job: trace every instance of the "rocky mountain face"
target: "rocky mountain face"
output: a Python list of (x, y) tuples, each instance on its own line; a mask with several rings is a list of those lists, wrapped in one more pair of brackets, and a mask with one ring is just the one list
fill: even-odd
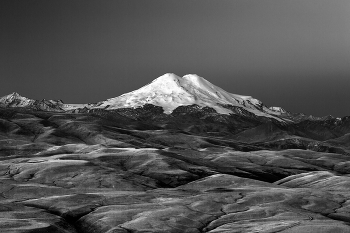
[(27, 99), (16, 93), (0, 98), (0, 232), (31, 232), (93, 233), (164, 232), (177, 233), (226, 232), (260, 233), (350, 232), (350, 175), (350, 117), (337, 118), (331, 117), (321, 118), (292, 113), (278, 107), (267, 107), (252, 97), (230, 94), (194, 74), (180, 77), (167, 73), (143, 88), (96, 104), (69, 105), (59, 101)]

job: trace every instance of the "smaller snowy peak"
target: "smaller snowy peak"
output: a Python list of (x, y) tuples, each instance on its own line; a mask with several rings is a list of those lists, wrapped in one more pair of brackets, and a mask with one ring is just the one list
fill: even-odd
[(22, 96), (18, 93), (16, 92), (14, 92), (6, 96), (13, 97), (24, 97)]
[(14, 92), (12, 93), (7, 95), (0, 98), (2, 100), (11, 100), (23, 98), (27, 98), (22, 96), (16, 92)]
[(29, 105), (36, 101), (22, 96), (16, 92), (14, 92), (10, 94), (2, 97), (0, 99), (0, 104), (3, 105), (10, 107), (24, 107)]
[(274, 112), (282, 113), (286, 113), (288, 112), (284, 109), (280, 107), (278, 107), (272, 106), (274, 107), (269, 107), (270, 110)]
[(182, 77), (182, 79), (186, 80), (194, 86), (196, 86), (200, 88), (205, 88), (209, 86), (209, 87), (213, 88), (214, 86), (209, 82), (203, 78), (199, 76), (196, 74), (187, 74)]
[(46, 99), (38, 100), (31, 99), (22, 96), (16, 92), (14, 92), (10, 94), (2, 97), (0, 97), (0, 106), (2, 107), (17, 108), (27, 108), (35, 110), (50, 111), (54, 111), (59, 112), (66, 111), (78, 108), (84, 105), (79, 105), (75, 106), (75, 105), (64, 104), (62, 100), (50, 100)]

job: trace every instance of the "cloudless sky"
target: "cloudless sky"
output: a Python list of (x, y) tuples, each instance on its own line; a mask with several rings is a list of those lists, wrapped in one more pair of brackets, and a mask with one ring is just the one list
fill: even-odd
[(216, 85), (232, 93), (253, 96), (269, 106), (280, 106), (292, 112), (301, 112), (318, 116), (328, 115), (341, 116), (350, 115), (350, 0), (295, 0), (291, 1), (271, 0), (99, 0), (5, 0), (0, 2), (0, 97), (15, 91), (24, 96), (35, 99), (61, 99), (66, 103), (77, 103), (98, 102), (139, 88), (165, 73), (174, 73), (180, 76), (191, 73), (196, 73)]

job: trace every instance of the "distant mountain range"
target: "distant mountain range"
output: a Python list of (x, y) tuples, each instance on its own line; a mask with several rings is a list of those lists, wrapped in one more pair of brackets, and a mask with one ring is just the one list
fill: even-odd
[(322, 117), (317, 117), (300, 113), (291, 113), (280, 107), (267, 107), (260, 101), (250, 96), (246, 96), (229, 93), (221, 88), (216, 86), (205, 79), (195, 74), (190, 74), (180, 77), (172, 73), (168, 73), (159, 77), (141, 88), (131, 92), (93, 104), (64, 104), (62, 100), (35, 100), (24, 97), (15, 92), (0, 98), (0, 107), (22, 108), (45, 111), (68, 112), (85, 112), (98, 109), (109, 110), (113, 110), (125, 108), (138, 108), (147, 105), (152, 105), (162, 107), (165, 114), (170, 114), (177, 108), (181, 106), (197, 106), (201, 108), (205, 107), (210, 109), (214, 109), (217, 113), (227, 115), (231, 114), (262, 117), (268, 118), (287, 123), (294, 122), (299, 122), (305, 120), (312, 120), (341, 119), (330, 116)]

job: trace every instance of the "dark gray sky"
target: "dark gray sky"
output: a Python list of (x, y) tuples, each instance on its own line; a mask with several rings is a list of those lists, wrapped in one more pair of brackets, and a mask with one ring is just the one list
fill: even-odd
[(341, 116), (350, 115), (350, 1), (346, 0), (295, 0), (291, 1), (271, 0), (172, 0), (104, 0), (88, 1), (62, 0), (58, 1), (46, 0), (37, 1), (31, 0), (5, 0), (0, 2), (0, 97), (15, 91), (25, 96), (36, 99), (61, 99), (66, 103), (78, 103), (95, 102), (114, 97), (141, 87), (161, 75), (170, 72), (182, 76), (189, 73), (195, 73), (228, 91), (237, 94), (250, 95), (270, 106), (280, 106), (294, 112), (301, 112), (318, 116), (328, 115)]

